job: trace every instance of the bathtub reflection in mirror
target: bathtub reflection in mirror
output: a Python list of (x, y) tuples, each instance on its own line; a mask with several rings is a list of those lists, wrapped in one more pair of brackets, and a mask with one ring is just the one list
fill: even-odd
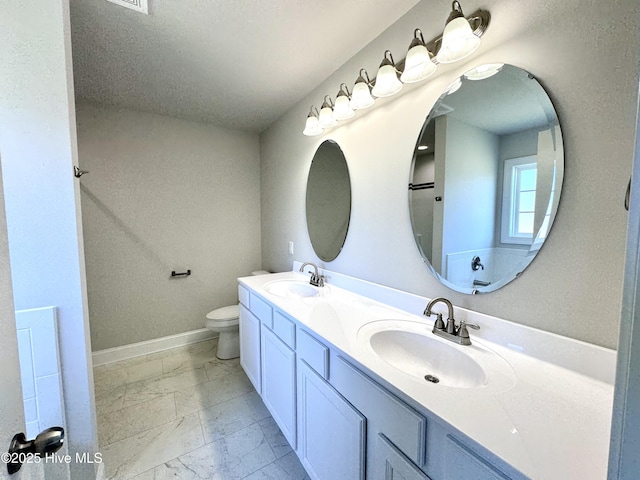
[(562, 138), (558, 117), (547, 93), (530, 73), (510, 65), (493, 65), (472, 70), (453, 82), (436, 103), (427, 117), (415, 148), (409, 188), (409, 202), (412, 226), (417, 246), (427, 266), (440, 281), (451, 289), (465, 293), (481, 293), (494, 291), (519, 277), (537, 254), (547, 238), (555, 217), (562, 186), (564, 162)]

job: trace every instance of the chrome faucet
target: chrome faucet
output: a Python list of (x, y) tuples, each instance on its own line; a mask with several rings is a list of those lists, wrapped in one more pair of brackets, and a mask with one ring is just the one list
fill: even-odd
[(310, 284), (314, 286), (320, 287), (324, 286), (324, 281), (325, 277), (323, 275), (319, 275), (318, 268), (314, 263), (310, 262), (306, 262), (302, 264), (299, 270), (300, 272), (304, 272), (304, 268), (307, 266), (312, 266), (314, 269), (314, 273), (311, 273)]
[[(470, 324), (464, 321), (460, 321), (460, 326), (456, 327), (452, 303), (448, 300), (442, 297), (438, 297), (429, 302), (423, 314), (429, 317), (434, 313), (436, 314), (436, 320), (432, 332), (436, 335), (462, 345), (471, 345), (468, 328), (479, 330), (480, 326), (474, 324)], [(432, 312), (433, 306), (439, 302), (444, 303), (448, 309), (448, 316), (446, 324), (443, 321), (441, 312)]]

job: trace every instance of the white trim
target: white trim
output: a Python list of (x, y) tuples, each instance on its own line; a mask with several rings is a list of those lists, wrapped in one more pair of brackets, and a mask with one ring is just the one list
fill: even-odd
[(192, 331), (127, 345), (96, 351), (92, 353), (93, 363), (93, 367), (129, 359), (143, 355), (154, 353), (185, 345), (196, 343), (213, 338), (217, 335), (213, 332), (205, 328)]
[(104, 462), (100, 462), (98, 465), (96, 475), (96, 480), (106, 480), (105, 467)]

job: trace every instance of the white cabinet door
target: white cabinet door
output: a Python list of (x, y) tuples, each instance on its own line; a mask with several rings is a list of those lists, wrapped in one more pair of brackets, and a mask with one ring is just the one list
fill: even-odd
[(499, 470), (496, 466), (492, 465), (488, 459), (481, 457), (466, 446), (450, 435), (447, 435), (444, 445), (445, 449), (445, 478), (448, 480), (465, 480), (469, 479), (480, 480), (508, 480), (511, 478)]
[(303, 361), (298, 361), (299, 415), (299, 456), (310, 477), (315, 480), (365, 480), (366, 443), (366, 419), (323, 379), (319, 376)]
[(296, 445), (296, 375), (295, 352), (291, 349), (270, 330), (262, 327), (262, 396), (263, 400), (291, 446), (295, 449)]
[(240, 329), (240, 362), (242, 367), (258, 393), (261, 393), (261, 360), (260, 337), (260, 320), (255, 316), (244, 306), (240, 304), (239, 331)]
[(388, 480), (429, 480), (429, 477), (416, 466), (401, 452), (382, 434), (378, 434), (376, 449), (373, 459), (370, 459), (370, 465), (375, 465), (373, 478)]

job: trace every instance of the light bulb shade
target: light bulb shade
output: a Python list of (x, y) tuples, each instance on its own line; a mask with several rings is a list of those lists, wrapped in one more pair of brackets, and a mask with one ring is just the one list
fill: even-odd
[(315, 136), (319, 135), (323, 133), (323, 129), (319, 125), (318, 119), (315, 115), (310, 113), (307, 118), (305, 128), (303, 132), (304, 136)]
[(442, 38), (441, 46), (436, 56), (437, 61), (444, 64), (458, 61), (472, 54), (480, 45), (481, 39), (474, 34), (467, 19), (462, 16), (450, 20), (445, 27)]
[(398, 78), (394, 65), (384, 64), (379, 69), (376, 77), (375, 84), (372, 90), (372, 94), (377, 97), (386, 97), (391, 96), (398, 92), (402, 89), (402, 84)]
[(404, 83), (414, 83), (425, 79), (431, 76), (436, 70), (436, 66), (431, 59), (427, 48), (422, 44), (417, 44), (409, 49), (405, 61), (404, 71), (399, 79)]
[(358, 80), (353, 88), (351, 99), (349, 103), (350, 107), (355, 110), (364, 109), (371, 107), (375, 102), (375, 101), (371, 94), (369, 87), (366, 82), (361, 76)]
[(482, 80), (490, 77), (500, 72), (505, 64), (499, 63), (495, 63), (493, 64), (485, 64), (477, 67), (465, 73), (464, 77), (470, 80)]
[(336, 120), (345, 120), (351, 118), (355, 115), (355, 111), (353, 109), (350, 105), (349, 99), (347, 95), (340, 95), (340, 94), (336, 97), (334, 108), (333, 115)]
[(320, 111), (319, 118), (319, 126), (322, 128), (329, 128), (337, 125), (337, 121), (333, 116), (332, 108), (325, 103)]

